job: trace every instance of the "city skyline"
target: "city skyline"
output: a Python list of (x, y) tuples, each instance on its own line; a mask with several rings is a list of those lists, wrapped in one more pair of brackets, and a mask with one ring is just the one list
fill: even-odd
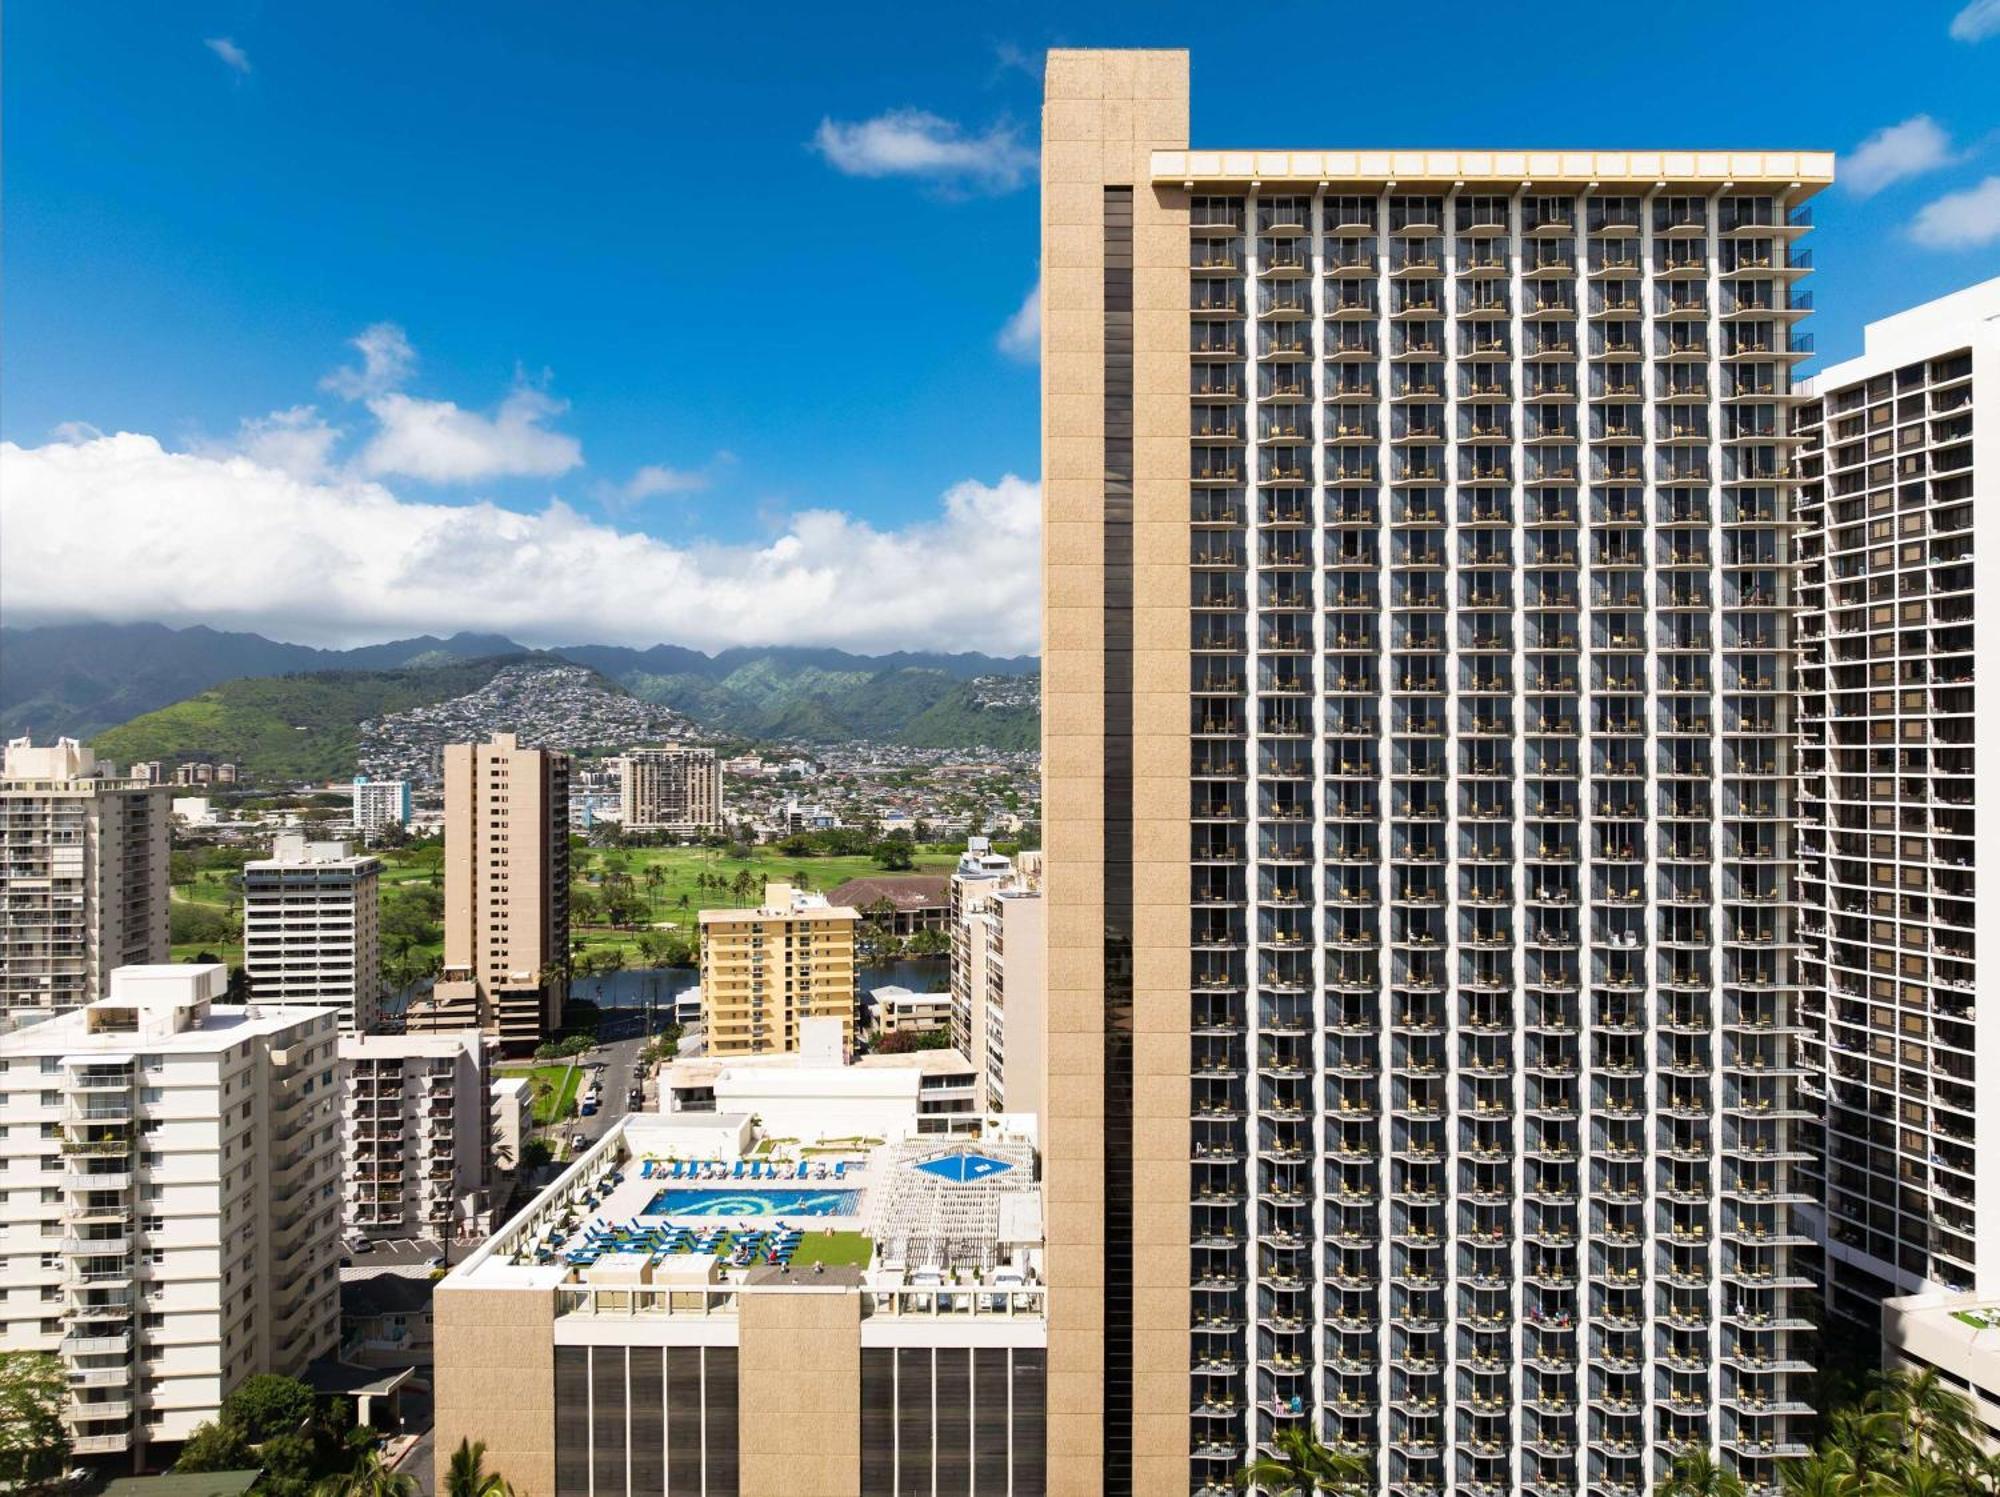
[[(5, 408), (9, 623), (77, 615), (79, 531), (129, 585), (90, 606), (98, 616), (247, 628), (313, 643), (378, 639), (450, 625), (605, 640), (1023, 649), (1035, 636), (1034, 216), (1040, 50), (1051, 41), (1174, 41), (1222, 78), (1261, 45), (1194, 13), (1095, 17), (1085, 38), (1066, 17), (1024, 12), (1006, 37), (971, 28), (913, 27), (911, 43), (844, 72), (828, 67), (862, 40), (834, 18), (807, 19), (750, 55), (722, 22), (613, 11), (547, 37), (503, 10), (476, 39), (400, 15), (395, 48), (377, 48), (366, 9), (324, 28), (222, 5), (136, 19), (101, 48), (80, 46), (92, 9), (9, 14), (9, 118), (43, 122), (11, 133), (10, 353)], [(1814, 330), (1826, 358), (1852, 356), (1864, 320), (1984, 278), (2000, 263), (1999, 117), (1982, 90), (2000, 26), (1980, 4), (1934, 7), (1858, 50), (1835, 12), (1788, 40), (1787, 67), (1752, 89), (1719, 89), (1702, 70), (1721, 11), (1686, 11), (1633, 38), (1570, 26), (1591, 67), (1565, 87), (1593, 124), (1649, 84), (1685, 90), (1688, 125), (1643, 132), (1676, 143), (1788, 143), (1840, 152), (1840, 181), (1822, 204)], [(1335, 108), (1314, 88), (1256, 101), (1275, 137), (1319, 144), (1562, 145), (1632, 133), (1555, 127), (1511, 67), (1472, 69), (1474, 59), (1530, 56), (1508, 18), (1467, 12), (1425, 63), (1457, 82), (1426, 100), (1395, 84), (1393, 66), (1359, 67)], [(1393, 22), (1284, 13), (1268, 31), (1391, 63)], [(482, 153), (461, 122), (511, 96), (539, 101)], [(1195, 122), (1203, 139), (1253, 139), (1248, 101), (1217, 98)], [(198, 584), (222, 532), (249, 566), (227, 599)], [(737, 250), (720, 256), (678, 205), (698, 193)], [(107, 77), (120, 89), (117, 116), (80, 109)], [(357, 119), (342, 111), (357, 82), (382, 104)]]

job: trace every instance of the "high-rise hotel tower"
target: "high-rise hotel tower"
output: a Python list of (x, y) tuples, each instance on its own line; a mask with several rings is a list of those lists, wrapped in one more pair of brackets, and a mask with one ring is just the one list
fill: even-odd
[(1368, 1460), (1377, 1490), (1403, 1494), (1642, 1493), (1683, 1446), (1705, 1447), (1768, 1491), (1778, 1456), (1802, 1448), (1798, 1147), (1790, 641), (1791, 399), (1808, 198), (1831, 178), (1831, 156), (1793, 151), (1189, 150), (1186, 54), (1055, 51), (1048, 60), (1043, 147), (1046, 810), (1050, 941), (1047, 1136), (1051, 1492), (1223, 1493), (1240, 1464), (1295, 1422)]
[(1996, 455), (2000, 445), (2000, 280), (1993, 280), (1868, 325), (1863, 355), (1820, 372), (1794, 414), (1800, 445), (1801, 978), (1811, 1083), (1823, 1086), (1828, 1306), (1873, 1326), (1883, 1297), (1921, 1291), (2000, 1294), (2000, 1085), (2000, 1019), (1975, 1014), (1977, 881), (1974, 791), (1977, 776), (1993, 774), (2000, 727), (1975, 701), (1974, 660), (1996, 650), (1994, 609), (1976, 604), (1976, 535), (1994, 527)]

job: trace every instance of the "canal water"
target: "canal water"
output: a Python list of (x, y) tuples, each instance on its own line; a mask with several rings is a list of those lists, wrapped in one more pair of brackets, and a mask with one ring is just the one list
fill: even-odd
[[(698, 972), (694, 967), (672, 967), (653, 969), (627, 969), (613, 974), (573, 980), (569, 997), (597, 1002), (603, 1008), (623, 1009), (662, 1005), (681, 993), (699, 986)], [(857, 971), (857, 984), (864, 994), (885, 986), (899, 986), (918, 992), (943, 992), (949, 988), (949, 958), (940, 956), (900, 959), (862, 966)]]

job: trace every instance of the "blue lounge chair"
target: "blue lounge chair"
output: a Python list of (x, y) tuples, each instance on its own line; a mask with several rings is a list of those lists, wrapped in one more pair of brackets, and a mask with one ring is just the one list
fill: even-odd
[(837, 1161), (834, 1167), (834, 1179), (844, 1179), (846, 1168), (846, 1160)]

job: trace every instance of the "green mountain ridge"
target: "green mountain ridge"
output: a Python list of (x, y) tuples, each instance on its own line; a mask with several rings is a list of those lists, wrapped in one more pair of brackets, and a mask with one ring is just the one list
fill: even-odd
[(458, 697), (483, 687), (503, 668), (537, 656), (519, 654), (393, 670), (334, 670), (245, 678), (227, 682), (98, 734), (92, 744), (100, 755), (122, 766), (141, 761), (201, 758), (236, 762), (253, 778), (277, 780), (343, 779), (355, 773), (362, 721)]
[[(329, 670), (243, 678), (218, 685), (102, 732), (93, 741), (100, 754), (116, 763), (197, 758), (234, 761), (255, 779), (281, 780), (343, 779), (356, 771), (360, 722), (468, 695), (485, 686), (505, 667), (527, 661), (576, 664), (557, 652), (524, 652), (468, 661), (443, 652), (422, 652), (434, 662), (381, 670)], [(903, 665), (870, 673), (764, 658), (745, 661), (719, 680), (687, 674), (654, 675), (635, 670), (621, 680), (600, 670), (591, 672), (606, 689), (677, 712), (716, 737), (814, 743), (870, 741), (926, 748), (1005, 751), (1031, 749), (1039, 745), (1039, 711), (1035, 705), (985, 705), (976, 683), (927, 666)]]

